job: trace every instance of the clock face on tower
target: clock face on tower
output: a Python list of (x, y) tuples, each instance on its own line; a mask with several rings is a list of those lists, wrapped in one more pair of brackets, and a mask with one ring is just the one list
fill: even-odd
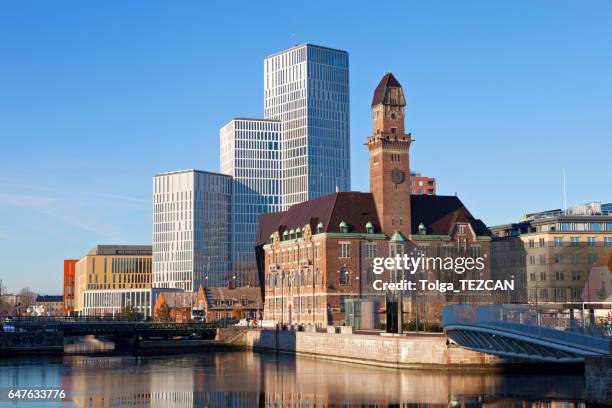
[(393, 168), (391, 173), (391, 177), (392, 181), (396, 184), (400, 184), (404, 182), (405, 178), (405, 173), (401, 170), (397, 168)]

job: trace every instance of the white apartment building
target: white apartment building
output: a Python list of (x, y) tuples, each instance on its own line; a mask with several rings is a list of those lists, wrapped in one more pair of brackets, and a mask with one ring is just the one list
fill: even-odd
[(232, 179), (228, 175), (196, 170), (185, 170), (159, 174), (153, 177), (153, 269), (152, 284), (153, 288), (177, 288), (187, 291), (196, 291), (199, 285), (210, 286), (226, 286), (230, 267), (230, 239)]

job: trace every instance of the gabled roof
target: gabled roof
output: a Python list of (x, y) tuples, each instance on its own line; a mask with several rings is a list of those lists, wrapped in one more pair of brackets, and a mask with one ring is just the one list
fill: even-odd
[(257, 308), (261, 308), (262, 305), (261, 292), (259, 287), (243, 287), (230, 289), (226, 287), (206, 287), (205, 292), (206, 300), (210, 308), (215, 308), (215, 301), (222, 301), (224, 302), (229, 300), (241, 303), (245, 299), (248, 303), (245, 307)]
[(271, 234), (278, 230), (281, 234), (286, 230), (301, 228), (309, 224), (313, 232), (317, 230), (317, 225), (321, 222), (323, 227), (321, 232), (340, 232), (340, 222), (345, 221), (349, 226), (349, 232), (366, 233), (366, 225), (369, 221), (374, 227), (375, 232), (380, 232), (380, 225), (372, 194), (359, 192), (340, 192), (331, 194), (315, 199), (294, 205), (287, 211), (274, 213), (261, 214), (256, 241), (258, 245), (267, 242)]
[[(294, 205), (284, 212), (261, 214), (256, 241), (256, 245), (262, 245), (269, 241), (270, 235), (277, 231), (282, 234), (286, 230), (294, 229), (309, 224), (314, 232), (318, 223), (323, 223), (322, 232), (340, 232), (340, 222), (345, 221), (349, 226), (349, 232), (367, 233), (366, 224), (371, 221), (377, 234), (381, 232), (379, 220), (372, 193), (352, 192), (340, 192), (331, 194), (309, 201)], [(411, 234), (418, 234), (421, 222), (425, 227), (428, 235), (449, 235), (455, 223), (460, 222), (469, 223), (477, 236), (490, 236), (490, 232), (482, 221), (475, 219), (459, 199), (455, 196), (411, 195)]]
[(447, 235), (451, 233), (451, 229), (455, 223), (460, 222), (470, 224), (477, 236), (490, 236), (490, 232), (482, 221), (474, 218), (458, 197), (454, 196), (447, 196), (411, 195), (411, 229), (413, 234), (418, 233), (420, 222), (424, 225), (428, 234), (433, 235)]
[[(393, 75), (394, 74), (390, 73), (385, 74), (379, 83), (374, 92), (371, 107), (382, 103), (389, 104), (389, 101), (387, 97), (389, 88), (402, 88), (401, 84), (397, 80)], [(401, 100), (399, 101), (399, 105), (406, 105), (403, 96), (403, 92), (400, 91), (402, 96)]]

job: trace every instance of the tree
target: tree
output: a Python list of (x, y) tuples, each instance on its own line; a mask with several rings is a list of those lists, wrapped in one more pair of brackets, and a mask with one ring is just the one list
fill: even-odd
[(170, 319), (170, 309), (168, 305), (164, 302), (158, 307), (157, 312), (156, 319), (159, 321), (169, 321)]
[(35, 292), (31, 291), (29, 287), (24, 287), (19, 293), (19, 303), (21, 303), (21, 307), (24, 311), (28, 306), (34, 305), (35, 303), (37, 294)]

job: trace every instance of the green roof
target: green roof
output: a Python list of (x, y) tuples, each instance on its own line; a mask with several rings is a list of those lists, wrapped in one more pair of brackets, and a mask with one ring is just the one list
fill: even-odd
[(402, 242), (406, 241), (406, 240), (400, 232), (396, 230), (393, 234), (390, 240), (392, 242)]

